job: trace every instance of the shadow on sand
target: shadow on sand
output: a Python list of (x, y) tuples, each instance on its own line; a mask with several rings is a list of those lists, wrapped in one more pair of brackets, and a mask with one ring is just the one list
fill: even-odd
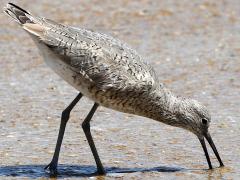
[[(44, 170), (45, 165), (17, 165), (15, 166), (0, 166), (0, 177), (2, 176), (19, 177), (38, 178), (43, 177), (50, 177), (49, 173)], [(96, 170), (96, 166), (75, 165), (59, 165), (58, 168), (58, 178), (75, 177), (88, 177), (97, 176)], [(179, 167), (175, 167), (159, 166), (160, 167), (146, 168), (126, 168), (110, 167), (106, 167), (105, 169), (107, 174), (116, 173), (124, 173), (145, 172), (174, 172), (184, 170), (184, 169)]]

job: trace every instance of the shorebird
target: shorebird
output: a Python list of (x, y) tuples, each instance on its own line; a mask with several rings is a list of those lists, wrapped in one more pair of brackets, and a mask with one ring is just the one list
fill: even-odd
[(82, 124), (83, 129), (89, 144), (96, 163), (99, 174), (104, 174), (105, 172), (94, 143), (90, 130), (90, 121), (99, 105), (116, 110), (121, 112), (133, 114), (149, 118), (173, 126), (185, 129), (195, 134), (199, 140), (203, 148), (210, 170), (212, 166), (206, 146), (204, 138), (206, 138), (219, 162), (220, 166), (224, 166), (208, 130), (211, 118), (209, 112), (205, 106), (195, 100), (176, 96), (160, 83), (152, 67), (135, 51), (126, 44), (108, 35), (81, 28), (66, 26), (45, 18), (35, 16), (14, 4), (10, 3), (4, 9), (5, 13), (10, 16), (21, 25), (24, 30), (30, 35), (38, 47), (46, 63), (62, 78), (79, 91), (78, 95), (62, 113), (61, 120), (57, 142), (54, 154), (51, 162), (46, 167), (52, 174), (56, 174), (60, 150), (66, 125), (68, 121), (71, 111), (81, 98), (85, 96), (94, 101), (94, 105), (85, 119)]

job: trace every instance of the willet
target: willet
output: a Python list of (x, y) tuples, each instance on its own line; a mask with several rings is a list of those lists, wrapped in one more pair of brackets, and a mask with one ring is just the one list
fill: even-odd
[(119, 111), (146, 117), (173, 126), (183, 128), (192, 132), (198, 137), (203, 149), (210, 169), (212, 169), (211, 163), (206, 146), (204, 138), (206, 138), (214, 152), (221, 166), (224, 165), (213, 142), (208, 130), (211, 118), (207, 108), (195, 100), (177, 97), (161, 84), (151, 66), (145, 62), (141, 56), (124, 43), (110, 36), (81, 28), (77, 28), (66, 26), (45, 18), (34, 16), (23, 9), (9, 2), (3, 10), (21, 25), (23, 29), (27, 31), (40, 49), (46, 63), (62, 78), (79, 91), (78, 95), (62, 113), (59, 133), (55, 150), (52, 160), (46, 167), (52, 174), (56, 174), (60, 150), (65, 129), (71, 111), (83, 95), (95, 102), (87, 117), (81, 124), (96, 162), (98, 173), (104, 174), (105, 172), (96, 149), (90, 130), (90, 121), (99, 105)]

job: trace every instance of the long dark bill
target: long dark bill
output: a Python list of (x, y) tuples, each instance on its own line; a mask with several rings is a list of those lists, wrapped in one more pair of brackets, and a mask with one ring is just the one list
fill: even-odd
[[(220, 166), (224, 166), (224, 165), (221, 159), (214, 143), (209, 133), (206, 133), (205, 137), (213, 150), (215, 155), (217, 158), (220, 164)], [(209, 167), (209, 169), (212, 169), (212, 165), (210, 159), (207, 149), (204, 138), (199, 138), (199, 140), (201, 144), (205, 154)]]
[(213, 150), (215, 155), (217, 158), (220, 164), (220, 166), (224, 166), (224, 165), (221, 159), (216, 147), (209, 133), (208, 132), (205, 136), (205, 137)]
[(206, 146), (204, 138), (199, 138), (199, 140), (201, 144), (205, 154), (209, 167), (209, 169), (212, 169), (212, 165), (210, 159)]

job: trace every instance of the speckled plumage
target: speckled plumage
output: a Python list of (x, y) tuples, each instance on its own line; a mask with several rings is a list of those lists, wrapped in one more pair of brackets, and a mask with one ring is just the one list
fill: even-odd
[[(192, 118), (186, 117), (194, 114), (202, 114), (207, 111), (206, 108), (195, 101), (176, 97), (159, 82), (153, 69), (137, 52), (124, 43), (119, 40), (107, 35), (82, 28), (76, 28), (63, 25), (48, 19), (34, 16), (23, 10), (23, 12), (10, 6), (13, 10), (6, 12), (22, 25), (25, 30), (29, 33), (38, 46), (47, 64), (60, 76), (84, 95), (103, 106), (123, 112), (147, 117), (171, 125), (185, 128), (193, 132), (197, 131), (196, 123), (192, 123)], [(210, 115), (205, 113), (206, 117), (210, 122)], [(13, 12), (18, 15), (11, 14)]]
[(208, 131), (210, 120), (210, 115), (206, 107), (194, 100), (181, 98), (175, 96), (159, 82), (154, 71), (150, 65), (146, 63), (139, 54), (124, 43), (110, 36), (81, 28), (77, 28), (66, 26), (44, 18), (32, 16), (30, 13), (11, 3), (9, 3), (4, 11), (20, 24), (31, 36), (39, 48), (46, 62), (57, 74), (74, 87), (81, 92), (63, 112), (61, 123), (65, 124), (60, 126), (59, 136), (52, 162), (48, 166), (52, 172), (56, 170), (57, 163), (65, 126), (71, 110), (79, 100), (83, 94), (93, 100), (95, 103), (92, 109), (83, 124), (83, 128), (94, 156), (99, 172), (104, 173), (104, 170), (99, 158), (93, 141), (90, 132), (90, 120), (99, 104), (103, 106), (123, 112), (147, 117), (162, 122), (166, 124), (183, 128), (188, 130), (197, 135), (201, 143), (207, 159), (210, 170), (212, 167), (206, 147), (204, 137), (207, 139), (220, 163), (220, 166), (224, 166)]

